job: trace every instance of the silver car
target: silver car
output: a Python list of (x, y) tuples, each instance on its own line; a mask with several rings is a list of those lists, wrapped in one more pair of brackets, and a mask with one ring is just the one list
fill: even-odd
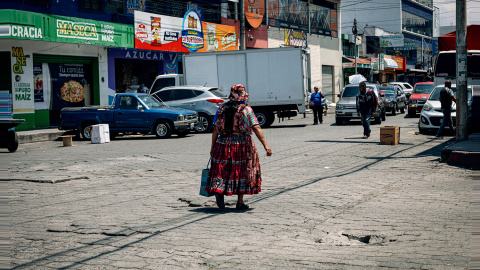
[(201, 133), (208, 132), (212, 129), (212, 124), (214, 116), (219, 106), (228, 100), (227, 96), (221, 92), (218, 88), (195, 86), (170, 86), (172, 87), (167, 87), (151, 92), (151, 96), (165, 102), (168, 106), (187, 109), (195, 111), (198, 113), (198, 123), (194, 130)]
[[(443, 114), (441, 110), (441, 104), (439, 100), (440, 92), (444, 87), (444, 85), (437, 85), (432, 92), (429, 97), (427, 101), (424, 105), (420, 115), (418, 126), (420, 133), (426, 133), (432, 130), (438, 130), (443, 120)], [(467, 103), (468, 105), (467, 114), (470, 122), (471, 115), (472, 95), (472, 86), (468, 86), (467, 91)], [(452, 101), (452, 112), (451, 117), (453, 126), (456, 127), (456, 103)], [(456, 85), (452, 83), (451, 88), (456, 96)], [(449, 127), (447, 126), (444, 128), (449, 129)]]

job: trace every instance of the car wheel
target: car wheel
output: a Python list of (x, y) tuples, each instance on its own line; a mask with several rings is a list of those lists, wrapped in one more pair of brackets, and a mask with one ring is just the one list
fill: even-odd
[(272, 121), (271, 123), (271, 114), (268, 112), (264, 110), (258, 109), (259, 110), (255, 110), (254, 112), (261, 128), (268, 127), (269, 125), (270, 124), (274, 122)]
[(381, 116), (380, 114), (377, 118), (376, 116), (375, 119), (374, 123), (377, 124), (381, 124), (382, 121)]
[(179, 137), (184, 137), (188, 135), (190, 131), (188, 130), (183, 130), (176, 133)]
[(391, 109), (392, 107), (391, 112), (392, 110), (392, 114), (394, 117), (397, 113), (397, 106), (393, 104), (392, 103)]
[(408, 115), (410, 118), (414, 118), (416, 115), (415, 111), (408, 110), (410, 111), (408, 111)]
[(386, 120), (386, 110), (385, 108), (382, 112), (382, 117), (381, 115), (382, 121), (384, 121)]
[(97, 124), (93, 122), (86, 122), (81, 125), (80, 134), (83, 140), (91, 140), (92, 125), (93, 125)]
[(405, 103), (404, 106), (400, 109), (400, 113), (403, 114), (405, 113)]
[(341, 125), (343, 124), (343, 120), (340, 118), (336, 118), (335, 121), (336, 125), (340, 126)]
[(209, 131), (210, 131), (212, 125), (212, 121), (210, 117), (210, 116), (207, 115), (202, 113), (203, 114), (199, 114), (198, 118), (198, 122), (196, 126), (195, 127), (195, 131), (199, 133), (205, 133)]
[(419, 126), (418, 129), (419, 129), (419, 133), (424, 134), (426, 134), (428, 131), (428, 129), (422, 128)]
[(157, 138), (168, 138), (170, 137), (172, 133), (172, 129), (170, 124), (166, 121), (162, 120), (159, 120), (155, 125), (153, 130)]
[(114, 132), (111, 131), (109, 132), (110, 136), (110, 140), (112, 140), (116, 138), (119, 134), (119, 133), (114, 131)]

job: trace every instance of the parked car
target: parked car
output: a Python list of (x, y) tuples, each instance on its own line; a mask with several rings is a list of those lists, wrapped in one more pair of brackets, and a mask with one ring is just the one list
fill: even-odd
[(386, 86), (379, 86), (380, 93), (385, 95), (385, 110), (392, 113), (392, 115), (397, 115), (395, 114), (399, 111), (402, 113), (404, 113), (407, 107), (405, 94), (401, 88), (399, 86), (395, 85), (388, 85)]
[[(439, 100), (440, 94), (441, 89), (444, 88), (444, 85), (439, 85), (434, 88), (427, 101), (424, 105), (421, 113), (418, 125), (419, 132), (425, 133), (431, 130), (439, 129), (443, 118), (443, 114), (441, 111), (441, 104)], [(467, 92), (467, 98), (468, 110), (467, 114), (470, 122), (471, 118), (472, 96), (472, 87), (468, 85)], [(457, 125), (456, 124), (456, 104), (457, 103), (453, 102), (452, 107), (452, 118), (453, 126)], [(451, 88), (456, 96), (456, 85), (452, 84)], [(449, 129), (447, 126), (444, 128)]]
[(210, 131), (213, 126), (212, 122), (215, 114), (219, 106), (228, 100), (227, 96), (221, 92), (218, 88), (195, 86), (170, 86), (172, 87), (167, 87), (151, 92), (151, 96), (164, 102), (170, 107), (174, 107), (192, 110), (198, 112), (198, 123), (195, 128), (197, 132), (202, 133)]
[[(345, 86), (341, 94), (338, 95), (340, 98), (336, 105), (336, 110), (335, 114), (336, 124), (339, 125), (343, 124), (343, 121), (348, 121), (354, 119), (360, 119), (360, 115), (357, 115), (356, 104), (356, 97), (360, 90), (358, 84), (351, 84), (346, 86)], [(385, 103), (385, 97), (379, 93), (377, 84), (366, 84), (366, 87), (375, 93), (378, 98), (379, 108), (374, 112), (372, 116), (375, 120), (374, 123), (378, 124), (386, 120)]]
[(91, 136), (92, 125), (99, 124), (108, 124), (111, 139), (120, 133), (134, 133), (138, 132), (146, 134), (151, 133), (155, 135), (159, 138), (169, 138), (172, 134), (176, 134), (181, 137), (185, 136), (193, 129), (197, 122), (197, 112), (183, 109), (170, 108), (165, 104), (154, 99), (150, 95), (139, 93), (120, 93), (115, 96), (113, 105), (106, 106), (69, 107), (61, 109), (61, 123), (58, 128), (61, 130), (78, 130), (83, 139), (90, 140)]
[(407, 99), (407, 104), (409, 99), (411, 94), (413, 90), (413, 86), (406, 82), (391, 82), (388, 84), (392, 85), (396, 85), (400, 86), (405, 94)]
[(420, 113), (430, 94), (433, 91), (434, 87), (434, 83), (432, 82), (421, 82), (415, 84), (414, 89), (411, 96), (410, 97), (408, 108), (408, 113), (409, 117), (415, 117), (417, 112)]

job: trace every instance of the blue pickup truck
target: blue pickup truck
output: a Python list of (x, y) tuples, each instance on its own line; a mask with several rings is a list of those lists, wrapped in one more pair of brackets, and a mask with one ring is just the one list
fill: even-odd
[(154, 134), (159, 138), (168, 138), (174, 133), (180, 136), (185, 136), (194, 128), (198, 121), (198, 116), (196, 112), (190, 110), (171, 108), (163, 103), (151, 98), (148, 94), (132, 93), (122, 93), (116, 95), (112, 106), (105, 106), (72, 107), (61, 109), (61, 117), (60, 130), (78, 130), (82, 138), (88, 140), (91, 138), (91, 126), (97, 124), (109, 124), (110, 135), (112, 138), (116, 136), (120, 133), (133, 132), (139, 132), (145, 134), (149, 133)]

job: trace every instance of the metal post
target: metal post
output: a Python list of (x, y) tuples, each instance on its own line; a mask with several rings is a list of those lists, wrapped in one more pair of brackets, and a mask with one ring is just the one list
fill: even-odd
[(238, 2), (235, 2), (234, 7), (234, 12), (235, 18), (234, 16), (235, 20), (238, 20)]
[(422, 35), (421, 39), (421, 43), (422, 43), (421, 49), (422, 65), (422, 69), (424, 69), (424, 38)]
[(468, 129), (467, 122), (468, 118), (467, 113), (467, 61), (466, 26), (466, 0), (456, 0), (456, 51), (457, 63), (456, 86), (457, 89), (456, 94), (457, 99), (456, 110), (456, 141), (468, 140)]
[(245, 42), (245, 13), (244, 0), (240, 0), (240, 50), (245, 50), (246, 47)]
[(268, 6), (268, 0), (265, 0), (265, 13), (266, 19), (265, 17), (266, 21), (267, 28), (268, 30), (269, 21)]
[(354, 30), (353, 32), (355, 36), (354, 40), (355, 56), (354, 54), (355, 60), (355, 74), (359, 74), (357, 72), (357, 56), (358, 52), (357, 43), (357, 32), (358, 34), (357, 26), (357, 22), (355, 18), (354, 21)]

